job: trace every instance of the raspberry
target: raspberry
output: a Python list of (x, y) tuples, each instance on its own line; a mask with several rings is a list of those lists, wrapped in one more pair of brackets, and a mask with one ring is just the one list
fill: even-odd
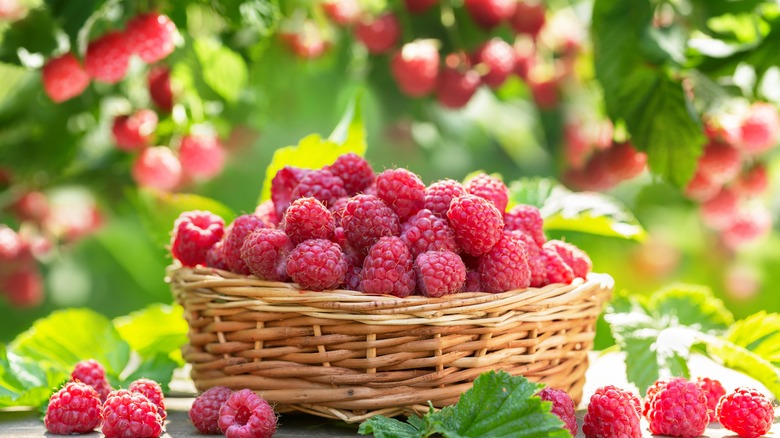
[(486, 67), (486, 71), (481, 78), (483, 83), (494, 89), (500, 87), (514, 70), (516, 59), (516, 55), (514, 49), (506, 42), (498, 38), (493, 38), (480, 46), (472, 56), (472, 61), (473, 65), (477, 66), (481, 64)]
[(780, 117), (776, 108), (772, 104), (758, 102), (753, 104), (747, 117), (743, 120), (740, 128), (741, 134), (741, 146), (747, 152), (755, 154), (763, 152), (771, 148), (777, 142), (778, 132), (780, 129)]
[(762, 163), (756, 163), (754, 166), (742, 172), (737, 178), (734, 183), (734, 189), (739, 195), (750, 198), (763, 195), (767, 190), (769, 186), (769, 180), (766, 166)]
[(6, 265), (18, 260), (28, 248), (26, 243), (16, 231), (4, 224), (0, 224), (0, 263), (0, 269), (6, 267)]
[(170, 191), (176, 188), (179, 184), (181, 180), (182, 172), (181, 164), (175, 154), (170, 148), (163, 146), (145, 148), (139, 155), (133, 165), (131, 173), (133, 178), (139, 186), (152, 188), (164, 191)]
[(575, 406), (573, 401), (566, 391), (549, 387), (546, 387), (539, 392), (538, 396), (543, 400), (552, 402), (551, 412), (559, 417), (564, 423), (566, 429), (570, 432), (572, 437), (577, 437), (578, 428), (575, 410)]
[(527, 288), (530, 284), (530, 269), (525, 244), (518, 239), (505, 233), (491, 250), (480, 258), (478, 270), (483, 289), (488, 292), (497, 293), (512, 290)]
[(730, 145), (737, 145), (740, 141), (740, 121), (735, 115), (723, 114), (715, 115), (705, 115), (704, 121), (704, 134), (708, 139)]
[(456, 243), (454, 231), (450, 227), (447, 221), (434, 215), (429, 210), (423, 209), (405, 223), (405, 228), (400, 237), (410, 250), (414, 258), (423, 253), (429, 251), (447, 251), (459, 253), (460, 249)]
[(391, 61), (391, 72), (401, 92), (410, 97), (422, 97), (434, 91), (438, 82), (439, 68), (439, 53), (433, 42), (429, 40), (417, 40), (403, 46), (400, 51), (396, 52)]
[(241, 256), (241, 252), (244, 241), (252, 232), (259, 229), (268, 228), (267, 224), (257, 216), (245, 214), (238, 217), (232, 222), (226, 231), (222, 251), (222, 255), (230, 271), (238, 274), (249, 275), (250, 271), (248, 267)]
[(466, 191), (470, 194), (478, 196), (492, 202), (501, 213), (505, 212), (508, 202), (509, 191), (506, 185), (499, 179), (493, 176), (484, 173), (480, 173), (468, 181), (465, 186)]
[(542, 110), (551, 110), (557, 107), (560, 99), (560, 80), (556, 77), (539, 77), (532, 74), (532, 71), (527, 80), (535, 104)]
[(271, 281), (287, 281), (287, 258), (294, 247), (289, 238), (283, 231), (267, 228), (262, 228), (254, 231), (245, 238), (241, 248), (241, 257), (251, 273), (261, 279)]
[(243, 389), (232, 394), (222, 406), (219, 411), (219, 428), (227, 438), (242, 438), (246, 437), (259, 438), (271, 438), (276, 431), (277, 419), (272, 407), (262, 398), (249, 389)]
[(657, 380), (650, 386), (646, 389), (646, 394), (642, 406), (642, 410), (641, 414), (646, 418), (649, 418), (648, 415), (651, 408), (651, 404), (653, 399), (658, 392), (672, 380), (671, 378), (663, 378)]
[(692, 200), (699, 202), (705, 202), (715, 197), (720, 192), (722, 185), (709, 180), (703, 173), (697, 170), (692, 178), (689, 182), (684, 191), (685, 195)]
[(311, 171), (301, 178), (298, 184), (292, 192), (293, 199), (304, 197), (312, 197), (317, 199), (327, 206), (333, 204), (338, 198), (345, 197), (347, 194), (342, 180), (326, 169), (320, 169)]
[(486, 253), (501, 239), (504, 225), (501, 212), (489, 201), (477, 196), (466, 194), (453, 199), (447, 214), (450, 224), (455, 232), (456, 240), (465, 253), (478, 257)]
[(280, 37), (297, 57), (304, 59), (315, 59), (322, 55), (329, 47), (330, 43), (325, 40), (322, 30), (317, 23), (312, 20), (305, 20), (294, 32), (281, 32)]
[(438, 3), (438, 0), (405, 0), (404, 2), (407, 9), (410, 13), (415, 14), (422, 14)]
[(353, 24), (356, 22), (360, 15), (361, 11), (359, 0), (327, 0), (322, 3), (323, 9), (333, 22), (341, 26), (345, 26)]
[(412, 294), (415, 290), (415, 276), (413, 268), (413, 258), (408, 248), (399, 237), (382, 237), (370, 249), (364, 261), (361, 273), (361, 289), (364, 293), (375, 294), (388, 294), (403, 298)]
[(131, 52), (125, 34), (117, 31), (110, 31), (99, 38), (89, 43), (84, 60), (85, 68), (90, 77), (96, 80), (108, 83), (116, 83), (123, 79), (127, 71)]
[(545, 24), (545, 6), (541, 1), (533, 0), (527, 1), (518, 1), (516, 5), (516, 11), (509, 20), (509, 23), (516, 33), (529, 35), (533, 38), (536, 39)]
[(701, 204), (700, 211), (703, 222), (709, 227), (717, 230), (721, 230), (727, 228), (735, 221), (737, 214), (737, 209), (739, 200), (734, 191), (728, 188), (723, 188), (715, 197)]
[(707, 406), (709, 423), (718, 421), (716, 413), (716, 409), (720, 398), (727, 393), (721, 383), (717, 380), (704, 377), (698, 377), (695, 383), (703, 390), (707, 400)]
[(146, 109), (142, 109), (130, 115), (121, 115), (116, 117), (113, 122), (112, 129), (113, 138), (115, 143), (119, 149), (127, 151), (132, 151), (140, 149), (150, 144), (157, 128), (158, 119), (156, 112)]
[(101, 423), (101, 401), (96, 391), (90, 386), (83, 383), (70, 382), (50, 397), (44, 420), (45, 427), (49, 433), (59, 435), (84, 434), (92, 431)]
[(386, 53), (398, 43), (401, 33), (401, 26), (395, 14), (391, 13), (385, 13), (371, 20), (361, 20), (354, 29), (355, 37), (365, 46), (369, 53), (376, 54), (382, 54)]
[(223, 254), (223, 248), (224, 240), (221, 240), (213, 245), (207, 252), (206, 257), (206, 266), (227, 271), (229, 268)]
[(160, 109), (166, 112), (170, 112), (173, 107), (173, 95), (170, 78), (170, 68), (158, 65), (151, 68), (148, 75), (148, 85), (150, 97), (153, 103)]
[(234, 392), (227, 387), (217, 386), (205, 391), (195, 399), (188, 414), (191, 421), (201, 434), (220, 434), (219, 421), (219, 412), (221, 407), (230, 397)]
[(167, 416), (165, 408), (164, 398), (161, 386), (155, 381), (150, 379), (143, 378), (133, 381), (128, 388), (129, 391), (139, 393), (145, 396), (157, 407), (157, 411), (161, 419), (164, 420)]
[(538, 208), (530, 205), (519, 204), (515, 206), (504, 214), (505, 231), (520, 231), (532, 237), (537, 246), (542, 246), (546, 241), (546, 237), (543, 230), (543, 219)]
[(466, 268), (463, 262), (459, 256), (453, 252), (433, 250), (419, 254), (414, 263), (414, 268), (416, 276), (417, 284), (423, 295), (430, 297), (440, 297), (447, 294), (456, 293), (461, 291), (465, 283), (466, 275)]
[(553, 240), (546, 242), (543, 246), (543, 248), (552, 248), (560, 255), (565, 263), (572, 268), (575, 277), (586, 279), (589, 272), (590, 273), (592, 269), (592, 262), (589, 256), (579, 248), (572, 244), (558, 240)]
[(639, 152), (628, 142), (614, 144), (603, 152), (606, 172), (617, 182), (628, 180), (637, 176), (643, 172), (646, 166), (647, 156), (644, 152)]
[(741, 246), (755, 240), (769, 232), (772, 227), (772, 217), (769, 211), (764, 206), (756, 205), (737, 213), (733, 222), (725, 229), (721, 233), (721, 238), (727, 247), (733, 249), (737, 249)]
[(515, 12), (516, 4), (516, 0), (465, 0), (464, 4), (475, 23), (484, 28), (493, 28), (503, 21), (511, 17)]
[(324, 239), (310, 239), (296, 246), (287, 259), (287, 274), (304, 289), (318, 291), (335, 288), (343, 282), (347, 267), (342, 258), (342, 251), (338, 244)]
[(321, 202), (314, 198), (310, 197), (296, 199), (287, 210), (284, 220), (284, 230), (295, 245), (309, 239), (330, 239), (333, 233), (335, 226), (335, 222), (332, 214)]
[(19, 308), (28, 308), (35, 307), (41, 304), (44, 298), (43, 289), (43, 280), (39, 271), (36, 266), (24, 266), (1, 278), (0, 279), (0, 292), (5, 293), (7, 299), (12, 306)]
[(439, 80), (436, 91), (437, 99), (442, 106), (453, 109), (461, 108), (469, 102), (475, 93), (481, 82), (480, 76), (475, 70), (449, 67), (445, 67), (440, 73)]
[(272, 200), (266, 200), (258, 205), (255, 210), (254, 214), (264, 220), (263, 221), (267, 223), (275, 226), (279, 224), (279, 219), (276, 215), (275, 207)]
[(294, 198), (292, 193), (300, 181), (310, 170), (289, 166), (285, 166), (276, 173), (272, 179), (271, 184), (271, 198), (275, 206), (277, 218), (281, 219)]
[(84, 68), (76, 57), (70, 52), (55, 58), (50, 59), (44, 66), (42, 70), (42, 80), (45, 92), (53, 101), (59, 103), (80, 95), (89, 86), (90, 78)]
[(364, 254), (368, 252), (369, 248), (383, 236), (398, 236), (400, 232), (400, 225), (398, 217), (382, 200), (372, 195), (357, 195), (349, 201), (344, 209), (342, 223), (349, 244), (357, 251)]
[[(334, 204), (329, 207), (329, 210), (333, 216), (335, 223), (336, 228), (343, 227), (343, 217), (346, 206), (350, 199), (345, 197), (343, 198), (339, 198)], [(344, 235), (345, 239), (346, 237), (345, 233)]]
[(544, 284), (554, 284), (558, 283), (563, 284), (570, 284), (575, 277), (574, 273), (572, 269), (555, 250), (549, 247), (543, 247), (540, 251), (537, 261), (544, 266), (543, 270), (545, 274)]
[(119, 390), (111, 392), (103, 405), (102, 412), (103, 423), (102, 431), (106, 438), (133, 436), (139, 438), (150, 437), (159, 437), (162, 432), (163, 421), (158, 412), (157, 406), (142, 394), (126, 390)]
[(75, 382), (81, 382), (90, 386), (95, 389), (101, 401), (105, 401), (109, 394), (112, 390), (106, 376), (105, 368), (100, 363), (93, 359), (79, 361), (72, 370), (70, 381)]
[(379, 174), (376, 179), (377, 196), (385, 202), (398, 216), (401, 220), (405, 220), (419, 211), (423, 206), (425, 185), (417, 175), (405, 169), (397, 168), (399, 169), (388, 169)]
[(173, 52), (175, 47), (174, 42), (174, 35), (176, 31), (176, 26), (167, 16), (154, 12), (148, 12), (150, 13), (140, 14), (128, 21), (126, 28), (126, 33), (129, 47), (132, 52), (137, 54), (142, 60), (148, 63), (153, 63), (163, 59)]
[(513, 46), (515, 53), (515, 64), (514, 73), (524, 81), (528, 81), (529, 74), (535, 66), (537, 62), (537, 55), (536, 48), (533, 41), (527, 38), (517, 38)]
[(206, 264), (206, 256), (209, 249), (222, 239), (224, 232), (224, 222), (222, 218), (207, 211), (190, 211), (182, 213), (175, 221), (171, 246), (171, 252), (174, 258), (180, 261), (183, 266), (193, 266)]
[(511, 235), (526, 244), (525, 245), (530, 272), (530, 287), (541, 287), (547, 285), (547, 258), (542, 256), (540, 247), (529, 234), (519, 231), (508, 231), (505, 229), (504, 233)]
[(182, 138), (179, 148), (179, 157), (184, 175), (189, 178), (196, 180), (207, 180), (212, 178), (221, 173), (224, 166), (225, 158), (225, 152), (216, 135), (187, 135)]
[(698, 385), (683, 378), (674, 378), (658, 390), (651, 400), (648, 415), (649, 427), (652, 434), (675, 436), (686, 438), (698, 437), (703, 434), (709, 421), (707, 410), (707, 399), (703, 391)]
[(352, 196), (366, 189), (375, 179), (375, 174), (370, 164), (362, 157), (353, 153), (348, 153), (339, 156), (332, 165), (326, 167), (330, 172), (341, 179), (348, 196)]
[(711, 143), (704, 148), (703, 153), (699, 159), (697, 172), (699, 172), (710, 181), (717, 184), (724, 184), (732, 180), (739, 172), (741, 168), (741, 159), (739, 151), (735, 148), (726, 144), (716, 143)]
[(587, 412), (584, 417), (582, 431), (587, 438), (608, 438), (615, 437), (638, 438), (642, 436), (639, 414), (636, 409), (639, 400), (637, 396), (612, 385), (608, 385), (597, 389), (589, 400)]
[(466, 273), (465, 284), (464, 282), (463, 292), (482, 292), (482, 285), (481, 280), (479, 274), (477, 270), (468, 269)]
[(716, 412), (719, 422), (727, 429), (736, 433), (739, 437), (756, 438), (765, 435), (770, 431), (774, 418), (774, 409), (770, 400), (757, 390), (745, 387), (740, 387), (722, 397), (717, 405)]
[(47, 196), (43, 193), (39, 191), (30, 191), (21, 195), (11, 206), (11, 210), (16, 217), (21, 221), (30, 221), (38, 224), (42, 224), (46, 220), (49, 215), (51, 210)]
[(466, 194), (465, 188), (460, 182), (450, 179), (444, 179), (433, 183), (424, 190), (424, 199), (423, 208), (430, 210), (434, 214), (442, 218), (446, 218), (452, 199), (462, 195)]
[(346, 290), (360, 291), (360, 286), (362, 267), (350, 264), (349, 264), (345, 275), (345, 279), (343, 285)]

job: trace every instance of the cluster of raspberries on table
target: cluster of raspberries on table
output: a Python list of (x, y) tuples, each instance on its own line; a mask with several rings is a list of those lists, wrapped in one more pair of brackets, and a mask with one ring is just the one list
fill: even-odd
[(459, 292), (499, 292), (557, 284), (569, 284), (576, 278), (586, 278), (592, 267), (591, 260), (582, 250), (566, 242), (546, 239), (540, 210), (530, 205), (517, 205), (508, 210), (509, 192), (505, 184), (495, 176), (479, 173), (464, 184), (448, 179), (437, 181), (426, 187), (419, 176), (405, 169), (395, 167), (376, 174), (368, 162), (360, 156), (350, 153), (339, 156), (332, 164), (316, 170), (284, 166), (272, 179), (270, 200), (260, 204), (253, 213), (239, 216), (227, 228), (221, 218), (209, 212), (193, 211), (182, 213), (173, 226), (171, 253), (183, 266), (203, 265), (271, 281), (294, 281), (303, 289), (317, 291), (338, 288), (404, 297), (417, 293), (431, 298)]

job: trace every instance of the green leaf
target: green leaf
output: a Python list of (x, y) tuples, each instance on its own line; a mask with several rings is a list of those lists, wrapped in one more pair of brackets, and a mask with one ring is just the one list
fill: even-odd
[(153, 304), (140, 311), (134, 312), (128, 315), (116, 318), (113, 322), (120, 335), (142, 359), (154, 359), (158, 356), (165, 356), (175, 363), (183, 367), (184, 363), (180, 349), (188, 340), (187, 336), (188, 328), (183, 315), (183, 308), (178, 305)]
[(665, 318), (674, 319), (673, 323), (692, 327), (705, 332), (723, 332), (735, 322), (733, 316), (722, 301), (714, 297), (709, 287), (683, 284), (675, 284), (662, 289), (652, 295), (648, 303), (648, 308), (652, 309), (653, 314)]
[(43, 369), (44, 364), (34, 360), (28, 359), (7, 351), (5, 344), (0, 344), (0, 408), (14, 406), (41, 406), (47, 402), (53, 390), (68, 378), (68, 374), (51, 368)]
[(158, 354), (150, 358), (144, 360), (128, 375), (122, 379), (120, 387), (128, 387), (130, 383), (140, 378), (146, 378), (154, 380), (160, 384), (164, 392), (168, 392), (169, 388), (169, 384), (172, 379), (173, 372), (180, 365), (167, 354)]
[(747, 349), (734, 344), (728, 341), (710, 338), (706, 340), (707, 352), (721, 360), (725, 366), (741, 372), (759, 381), (771, 391), (775, 398), (780, 398), (780, 369), (769, 361), (757, 354)]
[(358, 434), (365, 435), (373, 434), (377, 438), (417, 438), (425, 436), (415, 427), (411, 424), (383, 416), (379, 415), (370, 418), (361, 424), (358, 430)]
[(776, 366), (780, 366), (780, 314), (776, 313), (767, 314), (764, 310), (737, 322), (730, 329), (726, 336), (727, 340), (754, 353), (771, 362)]
[(22, 61), (19, 56), (21, 48), (32, 54), (42, 54), (48, 57), (58, 46), (56, 33), (57, 27), (49, 10), (45, 8), (39, 7), (29, 11), (25, 17), (16, 23), (0, 35), (0, 61), (21, 65)]
[(243, 58), (237, 53), (215, 40), (207, 38), (201, 38), (194, 41), (194, 50), (202, 68), (203, 81), (218, 94), (228, 102), (238, 101), (239, 95), (246, 85), (248, 77), (248, 68)]

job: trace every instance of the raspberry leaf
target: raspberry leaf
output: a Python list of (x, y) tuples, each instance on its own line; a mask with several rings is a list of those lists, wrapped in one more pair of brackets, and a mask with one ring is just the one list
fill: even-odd
[(147, 360), (156, 360), (159, 355), (170, 358), (176, 364), (183, 366), (184, 362), (181, 353), (180, 347), (188, 342), (187, 334), (188, 327), (183, 315), (183, 308), (178, 305), (172, 305), (154, 304), (143, 309), (114, 319), (113, 323), (120, 335), (141, 358)]
[(201, 65), (203, 81), (215, 92), (227, 101), (232, 103), (237, 101), (240, 93), (245, 88), (248, 77), (248, 68), (246, 63), (240, 55), (227, 47), (211, 39), (202, 38), (194, 41), (194, 51)]
[(14, 406), (37, 406), (45, 404), (51, 394), (53, 388), (58, 387), (69, 378), (67, 373), (60, 370), (49, 368), (35, 360), (23, 357), (8, 351), (4, 344), (0, 344), (0, 408)]

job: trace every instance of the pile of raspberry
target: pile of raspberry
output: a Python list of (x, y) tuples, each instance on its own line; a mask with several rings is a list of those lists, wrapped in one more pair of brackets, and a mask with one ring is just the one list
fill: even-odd
[(284, 167), (272, 179), (270, 200), (260, 204), (252, 214), (240, 215), (227, 227), (221, 218), (209, 212), (193, 211), (183, 213), (175, 222), (170, 249), (174, 258), (187, 267), (203, 265), (276, 282), (296, 282), (302, 289), (317, 291), (342, 288), (372, 294), (386, 294), (403, 297), (415, 294), (432, 297), (461, 292), (501, 292), (558, 284), (569, 284), (577, 278), (586, 278), (592, 267), (591, 260), (582, 250), (566, 242), (546, 239), (543, 229), (543, 219), (537, 207), (519, 204), (507, 210), (509, 190), (500, 179), (482, 172), (463, 184), (446, 178), (426, 186), (419, 176), (405, 169), (395, 168), (375, 174), (368, 161), (351, 153), (339, 156), (332, 164), (316, 170)]
[(226, 387), (217, 386), (206, 390), (196, 398), (189, 412), (189, 416), (192, 423), (201, 434), (223, 434), (228, 437), (240, 437), (271, 438), (277, 430), (277, 418), (273, 409), (267, 401), (249, 389), (243, 389), (235, 392)]

